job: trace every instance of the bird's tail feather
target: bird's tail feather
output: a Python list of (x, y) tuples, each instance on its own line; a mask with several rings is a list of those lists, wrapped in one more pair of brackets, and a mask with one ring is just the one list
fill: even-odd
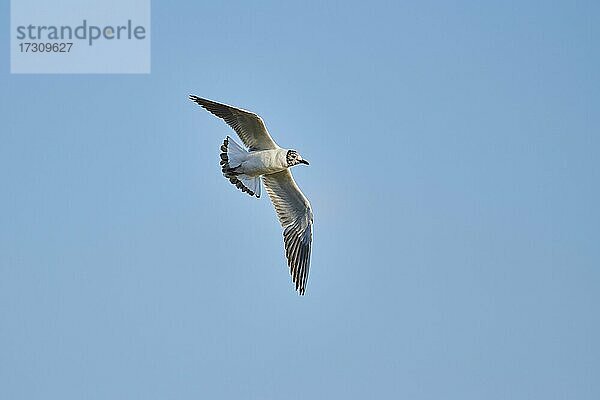
[(249, 177), (237, 171), (241, 164), (246, 158), (248, 152), (228, 136), (227, 136), (221, 147), (220, 162), (224, 176), (233, 184), (241, 190), (252, 196), (260, 197), (261, 191), (260, 177)]

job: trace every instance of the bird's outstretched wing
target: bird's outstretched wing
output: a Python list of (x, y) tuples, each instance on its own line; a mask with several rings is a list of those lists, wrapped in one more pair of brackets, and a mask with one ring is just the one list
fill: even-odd
[(280, 222), (284, 230), (283, 234), (286, 254), (292, 279), (300, 295), (304, 294), (308, 277), (311, 253), (313, 217), (312, 210), (309, 202), (300, 190), (288, 169), (274, 174), (263, 175), (263, 182), (276, 211)]
[(189, 98), (213, 114), (224, 120), (230, 127), (234, 129), (242, 141), (251, 151), (258, 150), (266, 150), (279, 148), (270, 135), (261, 117), (254, 113), (238, 108), (198, 97), (190, 94)]

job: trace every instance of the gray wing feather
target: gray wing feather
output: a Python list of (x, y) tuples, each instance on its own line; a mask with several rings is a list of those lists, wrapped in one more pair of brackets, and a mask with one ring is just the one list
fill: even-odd
[(223, 119), (238, 135), (246, 147), (252, 151), (257, 150), (277, 149), (279, 147), (271, 137), (261, 117), (254, 113), (238, 108), (198, 97), (190, 94), (189, 98), (216, 116)]
[(300, 295), (304, 294), (309, 273), (312, 239), (313, 216), (310, 204), (295, 182), (289, 170), (285, 170), (274, 174), (263, 175), (263, 180), (267, 192), (273, 204), (281, 224), (284, 229), (283, 233), (285, 249), (291, 276)]

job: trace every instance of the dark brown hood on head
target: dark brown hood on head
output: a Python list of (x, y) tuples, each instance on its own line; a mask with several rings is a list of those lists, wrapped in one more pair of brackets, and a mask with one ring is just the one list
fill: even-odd
[(294, 166), (300, 164), (300, 163), (304, 164), (309, 165), (309, 162), (303, 159), (302, 158), (295, 150), (288, 150), (286, 155), (286, 159), (288, 167)]

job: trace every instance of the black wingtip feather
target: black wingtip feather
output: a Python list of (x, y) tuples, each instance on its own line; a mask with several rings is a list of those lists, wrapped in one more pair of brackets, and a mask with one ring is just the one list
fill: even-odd
[(224, 141), (220, 148), (222, 152), (220, 155), (220, 163), (223, 175), (234, 185), (243, 192), (247, 193), (251, 196), (255, 196), (260, 199), (260, 195), (249, 189), (235, 176), (235, 168), (230, 168), (227, 152), (228, 147), (229, 143), (229, 135), (224, 140)]

